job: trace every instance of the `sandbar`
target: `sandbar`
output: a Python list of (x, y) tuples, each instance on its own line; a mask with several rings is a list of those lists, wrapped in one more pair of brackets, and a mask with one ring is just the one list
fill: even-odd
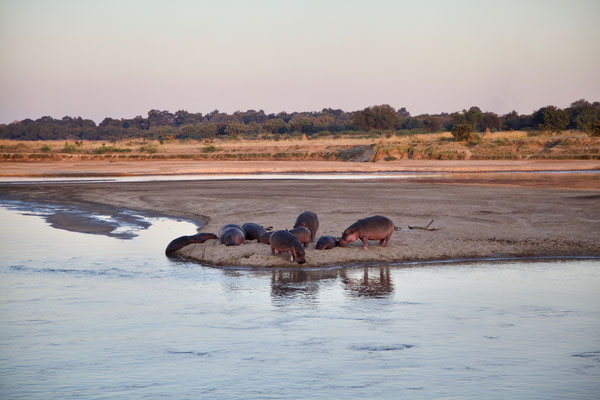
[[(202, 232), (217, 232), (223, 224), (253, 222), (279, 229), (292, 228), (296, 216), (303, 211), (312, 210), (319, 215), (321, 227), (317, 235), (339, 236), (344, 229), (358, 219), (372, 215), (386, 215), (401, 229), (413, 225), (425, 225), (434, 219), (433, 226), (444, 228), (433, 232), (419, 230), (394, 232), (389, 248), (378, 247), (376, 242), (371, 242), (368, 251), (362, 250), (362, 243), (356, 242), (347, 247), (321, 251), (315, 250), (313, 242), (306, 251), (307, 267), (492, 257), (573, 256), (600, 256), (600, 188), (597, 174), (557, 174), (547, 181), (536, 175), (525, 178), (521, 175), (508, 177), (486, 178), (474, 173), (472, 178), (464, 180), (424, 181), (385, 180), (307, 181), (303, 180), (183, 181), (116, 183), (75, 183), (12, 185), (0, 184), (0, 198), (40, 202), (77, 205), (92, 210), (98, 207), (118, 210), (129, 209), (148, 214), (194, 220)], [(178, 252), (179, 256), (205, 265), (259, 267), (299, 267), (280, 255), (271, 255), (269, 246), (253, 242), (237, 247), (227, 247), (215, 240), (185, 247)], [(165, 247), (173, 238), (166, 234), (164, 240)], [(523, 166), (513, 165), (517, 170)]]

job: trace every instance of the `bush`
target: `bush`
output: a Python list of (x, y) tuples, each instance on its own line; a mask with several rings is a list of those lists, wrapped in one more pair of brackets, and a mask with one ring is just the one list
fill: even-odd
[(220, 151), (221, 149), (213, 145), (208, 145), (210, 146), (205, 146), (202, 150), (203, 153), (208, 153)]
[(592, 137), (596, 137), (600, 136), (600, 121), (596, 120), (588, 126), (587, 131)]
[(66, 153), (73, 153), (78, 151), (77, 147), (76, 146), (71, 144), (65, 143), (65, 145), (61, 151), (61, 152)]
[(41, 151), (45, 153), (50, 151), (51, 149), (48, 145), (44, 145), (40, 148), (40, 152)]
[(157, 147), (150, 144), (146, 144), (148, 145), (141, 146), (138, 151), (142, 152), (146, 152), (150, 154), (154, 154), (158, 152), (158, 148)]
[(467, 124), (457, 124), (452, 128), (451, 133), (456, 141), (465, 141), (473, 139), (473, 127)]

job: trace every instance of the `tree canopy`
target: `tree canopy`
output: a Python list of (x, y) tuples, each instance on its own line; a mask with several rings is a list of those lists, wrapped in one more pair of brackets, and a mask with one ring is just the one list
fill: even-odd
[(563, 110), (554, 106), (545, 106), (528, 115), (513, 111), (504, 115), (482, 110), (477, 106), (451, 113), (411, 115), (404, 107), (397, 110), (388, 104), (376, 105), (348, 113), (340, 109), (325, 108), (320, 111), (267, 114), (262, 110), (237, 111), (231, 114), (215, 110), (206, 114), (178, 110), (174, 113), (164, 110), (151, 109), (146, 117), (138, 116), (128, 119), (105, 118), (97, 125), (93, 120), (67, 116), (60, 119), (45, 116), (36, 120), (28, 119), (0, 125), (0, 138), (24, 140), (112, 140), (137, 137), (159, 139), (172, 137), (182, 139), (190, 138), (207, 139), (223, 136), (242, 136), (247, 137), (292, 135), (299, 134), (311, 135), (318, 134), (353, 134), (362, 132), (403, 131), (417, 133), (428, 133), (453, 130), (455, 126), (477, 132), (508, 130), (536, 130), (554, 132), (566, 129), (574, 129), (600, 135), (600, 103), (579, 99)]

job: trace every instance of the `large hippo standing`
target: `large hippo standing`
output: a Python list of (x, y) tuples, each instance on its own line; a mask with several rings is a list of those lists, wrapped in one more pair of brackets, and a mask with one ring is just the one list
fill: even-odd
[(195, 235), (183, 236), (177, 238), (170, 242), (165, 251), (166, 254), (168, 254), (178, 250), (190, 244), (195, 243), (203, 243), (207, 240), (212, 239), (218, 239), (217, 235), (213, 233), (199, 233)]
[(325, 235), (320, 237), (317, 242), (316, 247), (317, 250), (322, 250), (331, 249), (337, 246), (338, 246), (338, 242), (336, 238), (332, 236), (328, 235)]
[(288, 231), (284, 230), (279, 230), (272, 233), (270, 238), (270, 242), (272, 254), (276, 254), (276, 251), (282, 253), (290, 253), (290, 261), (292, 262), (296, 261), (300, 264), (306, 263), (304, 248), (296, 236)]
[(307, 228), (303, 227), (299, 227), (289, 230), (289, 232), (295, 235), (299, 240), (302, 243), (303, 247), (307, 247), (312, 235), (311, 231)]
[(368, 244), (368, 240), (379, 240), (379, 245), (388, 246), (391, 236), (395, 229), (394, 223), (389, 218), (382, 216), (373, 216), (356, 221), (344, 231), (340, 240), (339, 241), (339, 245), (343, 247), (349, 243), (358, 239), (362, 240), (364, 249), (367, 250)]
[(311, 234), (310, 241), (313, 241), (315, 237), (319, 227), (319, 222), (317, 214), (311, 211), (305, 211), (298, 216), (293, 228), (304, 227), (310, 230)]
[(222, 243), (228, 246), (236, 246), (240, 245), (245, 244), (246, 235), (244, 230), (239, 225), (233, 224), (227, 224), (220, 229), (218, 235)]

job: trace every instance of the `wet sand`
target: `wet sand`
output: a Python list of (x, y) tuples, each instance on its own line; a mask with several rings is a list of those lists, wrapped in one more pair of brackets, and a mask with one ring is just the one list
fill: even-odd
[[(553, 256), (600, 256), (600, 189), (596, 174), (584, 174), (575, 179), (569, 174), (556, 174), (549, 182), (532, 177), (521, 181), (519, 177), (474, 178), (472, 182), (456, 180), (407, 181), (399, 180), (373, 181), (304, 181), (282, 180), (209, 181), (110, 183), (73, 183), (22, 185), (0, 185), (0, 198), (71, 205), (92, 211), (102, 207), (104, 213), (117, 212), (130, 209), (143, 213), (189, 219), (196, 222), (203, 232), (217, 232), (223, 224), (253, 222), (281, 229), (292, 228), (296, 215), (310, 209), (319, 215), (321, 227), (317, 236), (328, 234), (336, 236), (357, 219), (372, 215), (386, 215), (403, 229), (411, 225), (425, 225), (431, 220), (442, 230), (433, 232), (418, 230), (394, 233), (389, 248), (382, 248), (372, 241), (367, 252), (358, 241), (345, 248), (317, 251), (312, 243), (306, 251), (307, 264), (302, 267), (403, 261), (490, 257)], [(191, 245), (179, 250), (178, 255), (212, 265), (235, 266), (299, 266), (288, 262), (283, 255), (271, 255), (269, 246), (253, 242), (237, 247), (226, 247), (217, 241), (209, 241), (204, 244)], [(77, 230), (76, 223), (64, 217), (62, 222)], [(165, 247), (174, 237), (164, 237)], [(86, 221), (79, 221), (83, 230)]]
[(600, 161), (596, 160), (456, 160), (449, 161), (437, 160), (400, 160), (384, 162), (300, 161), (194, 161), (177, 160), (159, 161), (79, 160), (75, 159), (48, 162), (30, 161), (8, 161), (0, 162), (0, 176), (9, 177), (52, 177), (105, 176), (198, 174), (281, 173), (362, 172), (387, 172), (394, 171), (417, 172), (484, 172), (501, 171), (600, 170)]

